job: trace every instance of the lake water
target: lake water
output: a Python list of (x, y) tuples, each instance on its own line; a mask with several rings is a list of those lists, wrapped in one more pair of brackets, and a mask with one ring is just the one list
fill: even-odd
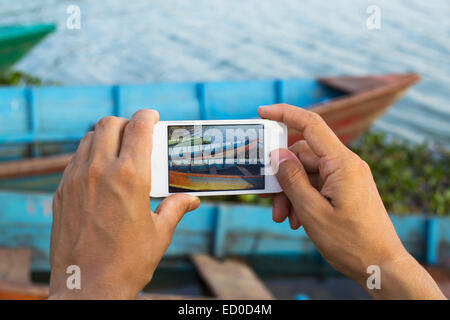
[[(27, 0), (0, 0), (0, 24), (54, 22), (58, 24), (58, 31), (47, 38), (17, 65), (18, 69), (47, 80), (53, 80), (69, 85), (80, 84), (142, 83), (160, 81), (197, 81), (314, 77), (346, 74), (353, 75), (413, 71), (422, 75), (422, 81), (411, 90), (375, 124), (374, 128), (411, 141), (435, 140), (450, 146), (450, 0), (419, 1), (415, 0), (354, 1), (280, 0), (275, 1), (245, 0), (136, 0), (132, 1), (108, 0), (97, 1)], [(81, 30), (66, 29), (67, 8), (73, 2), (81, 7)], [(366, 26), (366, 8), (373, 3), (381, 9), (381, 30), (369, 30)]]

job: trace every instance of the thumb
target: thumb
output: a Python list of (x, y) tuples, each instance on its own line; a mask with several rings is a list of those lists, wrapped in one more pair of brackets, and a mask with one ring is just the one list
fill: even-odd
[(200, 204), (200, 200), (198, 197), (192, 196), (185, 194), (175, 194), (177, 195), (172, 195), (164, 199), (159, 205), (155, 211), (155, 213), (157, 216), (157, 223), (162, 223), (173, 232), (185, 213), (192, 211), (198, 208)]
[(312, 207), (321, 202), (326, 201), (323, 197), (310, 183), (307, 173), (299, 159), (294, 153), (287, 149), (280, 149), (272, 151), (271, 155), (271, 165), (281, 187), (295, 209), (301, 209), (310, 213)]

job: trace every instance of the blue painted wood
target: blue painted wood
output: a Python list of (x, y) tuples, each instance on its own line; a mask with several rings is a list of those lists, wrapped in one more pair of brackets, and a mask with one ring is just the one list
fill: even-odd
[(63, 173), (57, 173), (55, 174), (49, 174), (42, 176), (30, 176), (18, 178), (10, 179), (0, 179), (0, 189), (3, 190), (15, 191), (30, 192), (54, 192), (57, 188), (60, 182)]
[(315, 104), (320, 103), (339, 96), (343, 94), (336, 90), (327, 87), (321, 84), (314, 80), (302, 79), (292, 79), (290, 80), (282, 80), (280, 84), (280, 102), (289, 104), (297, 106), (306, 107)]
[(27, 146), (22, 144), (18, 145), (2, 145), (0, 141), (0, 161), (6, 161), (17, 160), (28, 156), (27, 147)]
[(438, 252), (439, 234), (439, 230), (438, 225), (439, 221), (435, 218), (428, 218), (426, 222), (426, 240), (425, 261), (426, 263), (432, 265), (436, 264), (438, 260)]
[(88, 131), (84, 132), (82, 129), (80, 132), (66, 133), (50, 132), (48, 133), (44, 132), (30, 133), (13, 135), (8, 135), (0, 136), (0, 144), (20, 144), (31, 143), (56, 142), (75, 141), (79, 141), (84, 135)]
[(391, 215), (391, 219), (396, 230), (398, 235), (402, 241), (406, 249), (414, 256), (419, 259), (423, 261), (425, 259), (426, 243), (426, 217), (422, 215), (413, 215), (397, 216)]
[(217, 210), (215, 206), (211, 204), (202, 204), (198, 209), (185, 215), (177, 227), (173, 237), (173, 241), (166, 252), (165, 257), (174, 257), (185, 256), (194, 253), (202, 253), (211, 254), (212, 252), (215, 230), (214, 228)]
[(438, 218), (438, 222), (435, 223), (437, 228), (436, 233), (438, 240), (436, 245), (437, 247), (437, 254), (436, 263), (443, 264), (450, 268), (450, 224), (449, 222), (450, 218)]
[(38, 87), (33, 89), (34, 102), (34, 106), (37, 117), (35, 125), (37, 132), (41, 134), (58, 134), (61, 136), (82, 136), (92, 128), (98, 120), (105, 116), (112, 115), (114, 110), (113, 95), (113, 87), (109, 86), (94, 86), (90, 87)]
[(276, 102), (276, 81), (253, 81), (231, 82), (221, 82), (205, 83), (205, 107), (206, 119), (239, 119), (254, 118), (258, 117), (257, 112), (257, 107), (261, 105), (268, 105)]
[[(75, 151), (74, 142), (78, 142), (86, 132), (90, 130), (100, 118), (110, 115), (129, 117), (137, 110), (143, 108), (154, 108), (159, 111), (161, 120), (227, 119), (236, 118), (257, 118), (257, 106), (279, 102), (284, 102), (299, 105), (310, 105), (337, 96), (339, 93), (323, 86), (314, 80), (298, 79), (299, 80), (251, 81), (203, 83), (158, 83), (142, 85), (106, 86), (43, 87), (29, 88), (12, 87), (0, 88), (0, 161), (15, 159), (29, 155), (29, 145), (33, 155)], [(40, 143), (60, 143), (59, 147), (48, 148)], [(28, 146), (17, 146), (24, 143)]]
[(204, 120), (207, 119), (207, 115), (205, 103), (205, 84), (203, 83), (197, 83), (196, 89), (198, 102), (199, 102), (199, 113), (200, 119)]
[(34, 194), (14, 192), (0, 192), (0, 246), (15, 247), (26, 247), (31, 249), (32, 261), (31, 268), (34, 270), (49, 270), (49, 262), (48, 264), (51, 225), (52, 218), (51, 215), (52, 195), (47, 193), (38, 194)]
[[(35, 106), (33, 97), (34, 97), (33, 93), (31, 89), (27, 88), (25, 92), (26, 100), (27, 100), (28, 112), (28, 132), (34, 135), (37, 131), (38, 115)], [(39, 156), (39, 151), (37, 147), (36, 146), (36, 141), (34, 141), (31, 145), (30, 143), (31, 149), (31, 154), (34, 158), (35, 157)]]
[(116, 85), (115, 84), (112, 88), (113, 104), (113, 111), (112, 115), (117, 117), (121, 117), (122, 115), (121, 103), (120, 98), (120, 87)]
[(213, 239), (213, 248), (212, 252), (214, 256), (220, 258), (224, 257), (226, 253), (224, 249), (225, 249), (224, 242), (226, 238), (226, 233), (227, 229), (226, 222), (226, 218), (224, 214), (224, 210), (221, 208), (217, 208), (216, 214), (215, 216), (213, 228), (214, 232)]
[(197, 84), (193, 83), (155, 83), (144, 85), (130, 85), (120, 86), (120, 97), (121, 115), (128, 118), (137, 110), (145, 108), (158, 110), (160, 116), (160, 120), (196, 120), (200, 119), (200, 107), (198, 99)]
[(26, 134), (28, 131), (28, 108), (25, 91), (25, 88), (15, 87), (10, 88), (2, 87), (0, 90), (0, 159), (5, 160), (10, 160), (20, 158), (26, 155), (26, 146), (2, 146), (2, 140), (7, 139), (13, 139), (17, 135)]
[(220, 239), (221, 246), (219, 251), (222, 256), (237, 254), (235, 255), (257, 255), (286, 254), (299, 254), (317, 256), (317, 251), (312, 243), (308, 238), (303, 229), (295, 231), (290, 229), (288, 221), (279, 224), (272, 221), (272, 211), (270, 207), (253, 206), (245, 205), (220, 205), (219, 208), (221, 216), (221, 220), (219, 226), (221, 230), (217, 230), (221, 235), (222, 239)]
[[(251, 257), (276, 256), (297, 261), (299, 257), (309, 257), (317, 263), (317, 251), (303, 230), (292, 231), (287, 221), (281, 224), (273, 223), (271, 216), (271, 209), (266, 207), (235, 205), (221, 205), (205, 202), (195, 212), (187, 213), (178, 226), (172, 242), (167, 251), (165, 257), (180, 257), (192, 253), (205, 253), (219, 256), (240, 255)], [(48, 259), (51, 224), (52, 219), (51, 215), (52, 193), (43, 193), (0, 191), (0, 246), (15, 247), (30, 247), (32, 252), (32, 269), (36, 271), (44, 271), (49, 269)], [(437, 228), (434, 236), (436, 241), (426, 242), (428, 220), (423, 216), (396, 216), (391, 217), (398, 234), (408, 251), (417, 258), (424, 261), (428, 251), (437, 252), (435, 262), (448, 263), (450, 256), (450, 241), (449, 237), (450, 223), (450, 218), (433, 218), (433, 228)], [(152, 198), (150, 205), (153, 211), (160, 202)]]
[(8, 88), (4, 87), (0, 89), (0, 134), (10, 136), (18, 134), (28, 133), (28, 107), (25, 93), (26, 89), (16, 87)]

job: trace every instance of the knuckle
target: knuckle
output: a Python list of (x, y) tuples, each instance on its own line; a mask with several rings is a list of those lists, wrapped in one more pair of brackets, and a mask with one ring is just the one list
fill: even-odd
[(102, 128), (122, 121), (120, 118), (112, 116), (107, 116), (102, 118), (98, 121), (97, 126), (98, 128)]
[(137, 175), (137, 169), (134, 163), (128, 160), (124, 160), (124, 161), (119, 162), (117, 170), (119, 176), (122, 177), (133, 177)]
[(71, 182), (76, 183), (78, 183), (82, 177), (81, 170), (78, 169), (73, 171), (69, 178)]
[(80, 142), (81, 143), (86, 142), (86, 140), (90, 139), (94, 133), (93, 131), (90, 131), (86, 133), (82, 138)]
[(151, 122), (140, 119), (137, 119), (129, 123), (130, 128), (129, 129), (134, 132), (141, 133), (145, 133), (149, 131), (151, 127)]
[(98, 179), (104, 176), (104, 167), (100, 164), (94, 161), (92, 162), (91, 162), (87, 168), (85, 173), (85, 177), (89, 180), (94, 179)]
[(74, 191), (78, 186), (80, 182), (80, 178), (81, 176), (78, 171), (73, 172), (73, 170), (67, 177), (62, 187), (63, 188), (62, 192), (65, 189)]
[(319, 124), (323, 123), (324, 120), (323, 119), (319, 114), (311, 111), (308, 111), (307, 114), (309, 122), (311, 122), (313, 124)]

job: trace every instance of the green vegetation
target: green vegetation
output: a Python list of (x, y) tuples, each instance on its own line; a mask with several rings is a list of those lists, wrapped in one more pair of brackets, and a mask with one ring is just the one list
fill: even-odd
[[(414, 145), (407, 142), (394, 140), (387, 140), (383, 133), (367, 133), (355, 144), (350, 148), (369, 164), (380, 193), (388, 212), (397, 214), (424, 213), (443, 215), (450, 215), (450, 151), (436, 146), (432, 146), (428, 144)], [(271, 198), (260, 198), (256, 195), (238, 195), (240, 196), (217, 197), (216, 200), (266, 205), (271, 205)]]
[(0, 85), (42, 85), (42, 81), (38, 78), (21, 72), (19, 71), (11, 71), (4, 74), (0, 74)]
[(415, 212), (430, 213), (440, 215), (450, 214), (450, 151), (436, 146), (432, 146), (428, 144), (414, 145), (403, 141), (387, 140), (383, 133), (371, 133), (365, 135), (352, 149), (370, 165), (375, 180), (384, 203), (389, 212), (398, 213), (408, 213)]
[(26, 73), (21, 72), (16, 70), (12, 70), (5, 73), (0, 73), (0, 86), (10, 86), (27, 85), (31, 86), (54, 85), (58, 85), (61, 83), (54, 81), (48, 80), (44, 81), (39, 78)]

